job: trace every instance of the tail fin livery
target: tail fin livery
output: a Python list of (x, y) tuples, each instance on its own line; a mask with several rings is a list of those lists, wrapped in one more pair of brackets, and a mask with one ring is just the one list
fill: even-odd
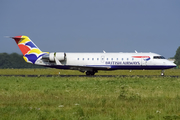
[(16, 37), (11, 37), (14, 39), (22, 53), (23, 53), (23, 57), (26, 62), (30, 63), (35, 64), (36, 60), (42, 56), (42, 55), (46, 54), (48, 54), (43, 52), (28, 38), (30, 37), (24, 36), (14, 36)]

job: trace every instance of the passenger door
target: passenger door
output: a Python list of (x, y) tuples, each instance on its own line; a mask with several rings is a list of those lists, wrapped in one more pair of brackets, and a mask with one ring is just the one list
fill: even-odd
[(101, 56), (101, 61), (103, 64), (105, 60), (105, 56)]
[(144, 59), (146, 58), (141, 58), (141, 64), (142, 66), (146, 66), (147, 64), (147, 60)]

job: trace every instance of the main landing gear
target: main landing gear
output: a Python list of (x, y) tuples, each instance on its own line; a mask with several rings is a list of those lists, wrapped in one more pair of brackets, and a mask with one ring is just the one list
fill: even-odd
[(86, 71), (86, 75), (88, 76), (93, 75), (98, 71)]

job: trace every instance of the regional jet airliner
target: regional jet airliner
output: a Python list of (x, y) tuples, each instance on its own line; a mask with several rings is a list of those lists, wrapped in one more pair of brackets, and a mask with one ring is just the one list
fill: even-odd
[(176, 67), (176, 65), (170, 61), (169, 61), (162, 56), (158, 54), (154, 53), (140, 53), (136, 52), (132, 53), (106, 53), (105, 51), (101, 53), (74, 53), (56, 52), (50, 53), (46, 52), (42, 52), (30, 39), (29, 37), (25, 36), (17, 36), (13, 37), (10, 37), (14, 39), (22, 53), (25, 61), (32, 64), (40, 65), (53, 68), (62, 69), (78, 70), (81, 72), (85, 72), (87, 76), (88, 75), (93, 75), (99, 71), (97, 70), (162, 70), (161, 75), (164, 75), (164, 70)]

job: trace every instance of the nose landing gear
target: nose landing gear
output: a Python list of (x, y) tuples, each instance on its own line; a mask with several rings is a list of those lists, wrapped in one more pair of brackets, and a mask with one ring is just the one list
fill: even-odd
[(161, 76), (164, 76), (164, 72), (166, 71), (162, 70), (161, 72)]

